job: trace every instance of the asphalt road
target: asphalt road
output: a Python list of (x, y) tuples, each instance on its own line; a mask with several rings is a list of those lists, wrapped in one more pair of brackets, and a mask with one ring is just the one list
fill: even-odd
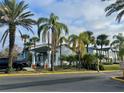
[(124, 83), (122, 83), (118, 81), (113, 80), (109, 77), (113, 76), (117, 76), (120, 75), (120, 72), (114, 72), (110, 73), (106, 72), (108, 73), (104, 73), (88, 74), (73, 74), (55, 75), (46, 75), (36, 76), (12, 77), (0, 77), (0, 92), (124, 92)]

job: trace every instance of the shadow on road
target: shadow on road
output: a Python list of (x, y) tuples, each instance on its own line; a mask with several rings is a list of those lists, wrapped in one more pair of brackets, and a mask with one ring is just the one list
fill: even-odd
[(34, 86), (40, 86), (51, 85), (64, 83), (68, 83), (80, 81), (84, 81), (89, 80), (97, 79), (99, 78), (95, 76), (91, 76), (89, 77), (80, 77), (66, 78), (62, 79), (50, 80), (40, 81), (30, 82), (20, 83), (12, 84), (0, 85), (0, 90), (14, 89), (19, 88), (24, 88)]

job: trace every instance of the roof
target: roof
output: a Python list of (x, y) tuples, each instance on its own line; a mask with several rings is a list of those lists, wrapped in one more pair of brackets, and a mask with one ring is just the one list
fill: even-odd
[(50, 48), (48, 45), (49, 44), (40, 44), (42, 45), (37, 45), (36, 47), (31, 49), (31, 51), (34, 51), (39, 53), (46, 52), (51, 49)]

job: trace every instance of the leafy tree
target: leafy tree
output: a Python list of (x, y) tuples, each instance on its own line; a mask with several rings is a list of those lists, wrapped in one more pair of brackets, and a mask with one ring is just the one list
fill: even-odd
[(28, 30), (32, 31), (31, 28), (32, 28), (31, 26), (34, 22), (33, 20), (28, 17), (31, 17), (33, 15), (30, 11), (26, 11), (27, 8), (28, 10), (28, 4), (24, 4), (26, 3), (23, 1), (22, 1), (18, 3), (17, 4), (16, 0), (2, 0), (4, 1), (0, 2), (0, 24), (4, 25), (2, 26), (7, 25), (8, 27), (8, 28), (5, 32), (2, 37), (3, 43), (4, 44), (6, 40), (6, 38), (9, 34), (9, 57), (8, 68), (8, 72), (11, 72), (12, 71), (12, 67), (13, 51), (15, 40), (15, 35), (17, 30), (16, 29), (17, 26), (21, 26), (27, 29)]
[[(49, 37), (49, 32), (50, 30), (51, 32), (51, 71), (54, 71), (54, 63), (56, 55), (56, 48), (58, 45), (57, 46), (58, 43), (57, 42), (60, 36), (63, 31), (66, 33), (68, 33), (68, 29), (66, 25), (62, 23), (58, 22), (59, 18), (59, 17), (55, 15), (52, 13), (51, 12), (50, 18), (40, 18), (39, 21), (40, 24), (39, 25), (38, 34), (39, 38), (42, 31), (42, 40), (45, 40), (46, 42), (46, 37), (47, 37)], [(48, 42), (49, 40), (49, 38), (48, 38)]]
[(85, 54), (83, 58), (84, 62), (88, 63), (86, 64), (96, 63), (97, 61), (97, 59), (95, 55), (89, 54)]
[[(16, 59), (17, 59), (18, 55), (20, 54), (22, 50), (21, 47), (17, 46), (19, 45), (14, 45), (14, 47), (13, 51), (14, 49), (13, 54), (13, 58)], [(4, 50), (0, 52), (0, 58), (4, 57), (8, 57), (9, 52), (9, 48), (5, 48)]]

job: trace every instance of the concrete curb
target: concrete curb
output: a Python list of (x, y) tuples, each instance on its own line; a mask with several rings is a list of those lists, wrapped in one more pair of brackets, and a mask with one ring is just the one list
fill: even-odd
[(50, 72), (46, 73), (48, 72), (44, 73), (39, 73), (25, 74), (0, 74), (0, 77), (8, 77), (21, 76), (33, 76), (44, 75), (48, 75), (55, 74), (53, 75), (66, 74), (86, 74), (99, 73), (97, 72), (90, 72), (92, 71), (87, 72), (83, 71), (85, 72)]
[(112, 77), (113, 80), (119, 81), (124, 83), (124, 80), (120, 79), (119, 79), (116, 77)]
[(33, 76), (44, 75), (48, 75), (55, 74), (53, 75), (66, 74), (91, 74), (96, 73), (97, 74), (103, 72), (114, 72), (112, 71), (99, 71), (101, 72), (93, 71), (84, 71), (80, 72), (49, 72), (43, 73), (45, 72), (41, 73), (33, 73), (27, 74), (29, 73), (25, 74), (0, 74), (0, 77), (8, 77), (21, 76)]
[(35, 73), (31, 74), (0, 74), (0, 77), (8, 77), (21, 76), (31, 76), (42, 75), (41, 73)]

